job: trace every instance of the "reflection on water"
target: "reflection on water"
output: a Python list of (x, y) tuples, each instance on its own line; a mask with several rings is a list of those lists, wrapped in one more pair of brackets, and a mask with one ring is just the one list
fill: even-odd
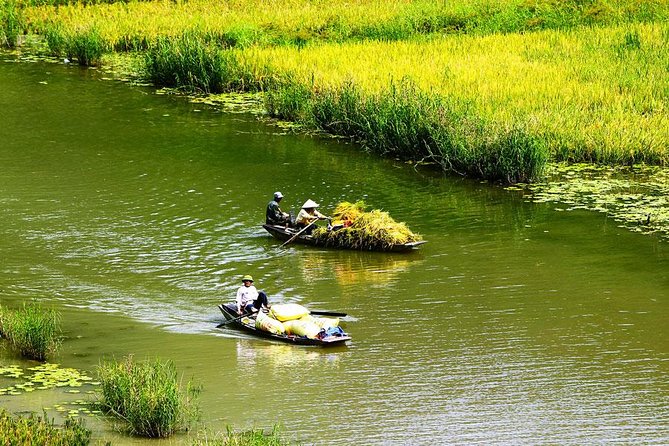
[(421, 262), (420, 254), (391, 254), (368, 252), (335, 251), (331, 252), (314, 250), (300, 256), (302, 273), (305, 283), (312, 284), (323, 277), (334, 278), (339, 285), (343, 288), (354, 286), (382, 286), (398, 279), (412, 268), (419, 267)]
[(268, 365), (279, 368), (288, 367), (293, 367), (302, 371), (307, 370), (313, 362), (318, 361), (320, 364), (333, 365), (340, 360), (341, 356), (339, 353), (341, 348), (332, 349), (302, 348), (296, 348), (292, 345), (282, 344), (270, 342), (263, 342), (261, 343), (256, 340), (239, 340), (237, 343), (237, 359), (242, 373), (247, 372), (252, 373), (259, 364)]
[[(499, 187), (418, 171), (396, 162), (372, 158), (340, 142), (285, 135), (245, 114), (227, 115), (144, 89), (107, 82), (91, 82), (91, 71), (55, 65), (0, 63), (0, 120), (4, 134), (0, 142), (0, 305), (14, 308), (30, 297), (61, 310), (66, 337), (58, 362), (92, 373), (101, 357), (134, 355), (174, 359), (181, 370), (202, 382), (203, 425), (222, 431), (227, 422), (239, 427), (282, 425), (290, 435), (307, 444), (669, 444), (669, 265), (666, 242), (625, 232), (601, 215), (584, 212), (559, 213), (549, 204), (533, 204)], [(275, 190), (283, 191), (285, 208), (297, 207), (308, 198), (317, 199), (326, 215), (337, 202), (362, 200), (404, 222), (428, 241), (417, 252), (402, 254), (328, 250), (291, 244), (284, 248), (261, 228), (265, 205)], [(253, 274), (257, 288), (267, 291), (271, 302), (295, 302), (316, 309), (345, 312), (344, 327), (353, 339), (349, 346), (328, 350), (279, 344), (216, 325), (223, 320), (216, 305), (233, 300), (242, 275)], [(17, 410), (52, 405), (51, 395), (42, 401), (0, 396), (0, 404)], [(143, 444), (147, 442), (116, 435), (112, 444)], [(100, 419), (93, 424), (107, 439), (112, 428)], [(11, 352), (1, 352), (0, 365), (13, 363)], [(173, 444), (188, 444), (187, 438), (176, 437)]]

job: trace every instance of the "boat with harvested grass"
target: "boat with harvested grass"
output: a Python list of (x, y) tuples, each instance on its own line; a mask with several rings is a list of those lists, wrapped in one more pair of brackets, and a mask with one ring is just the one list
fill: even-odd
[[(282, 322), (274, 318), (273, 314), (267, 315), (263, 310), (252, 315), (246, 315), (242, 317), (237, 313), (236, 304), (222, 304), (218, 306), (225, 319), (218, 327), (229, 326), (250, 333), (256, 336), (296, 345), (327, 346), (343, 345), (352, 338), (340, 328), (338, 319), (315, 318), (309, 314), (308, 310), (302, 310), (302, 313), (294, 313), (294, 316), (301, 314), (299, 318), (290, 316), (294, 318)], [(305, 308), (294, 304), (275, 304), (270, 310), (282, 307), (288, 307), (292, 309), (298, 307)], [(299, 321), (305, 321), (300, 330), (295, 326)], [(293, 328), (287, 330), (289, 326)], [(264, 320), (259, 321), (260, 317)]]
[(426, 242), (420, 235), (413, 232), (403, 223), (396, 222), (386, 211), (374, 210), (366, 213), (364, 202), (360, 201), (355, 203), (343, 202), (338, 205), (333, 212), (333, 224), (327, 227), (318, 227), (308, 234), (290, 226), (280, 225), (264, 224), (263, 228), (276, 238), (287, 243), (293, 242), (303, 244), (330, 248), (364, 250), (369, 251), (404, 252), (413, 250)]

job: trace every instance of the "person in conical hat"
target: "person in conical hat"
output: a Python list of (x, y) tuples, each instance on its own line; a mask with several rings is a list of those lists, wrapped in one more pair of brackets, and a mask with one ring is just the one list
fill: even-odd
[(268, 203), (266, 210), (266, 224), (279, 225), (286, 225), (290, 224), (290, 214), (283, 212), (279, 206), (279, 204), (283, 197), (283, 195), (280, 191), (276, 191), (273, 196), (273, 200)]
[[(309, 198), (303, 205), (301, 209), (296, 218), (295, 223), (297, 228), (302, 229), (308, 226), (317, 220), (322, 219), (329, 219), (315, 209), (320, 205)], [(314, 227), (312, 224), (304, 233), (310, 234)]]

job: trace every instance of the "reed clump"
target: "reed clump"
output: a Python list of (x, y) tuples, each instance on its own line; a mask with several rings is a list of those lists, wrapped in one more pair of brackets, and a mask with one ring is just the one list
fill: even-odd
[(0, 307), (0, 334), (7, 339), (12, 347), (19, 351), (22, 356), (40, 361), (44, 361), (49, 356), (55, 353), (60, 345), (59, 314), (54, 310), (45, 309), (36, 303), (24, 304), (22, 308), (14, 311), (10, 311)]
[(18, 0), (3, 0), (0, 4), (0, 47), (4, 46), (9, 48), (13, 48), (16, 46), (18, 37), (22, 34), (25, 27), (24, 21), (23, 10), (22, 6)]
[(420, 235), (412, 232), (405, 223), (397, 222), (386, 212), (377, 209), (367, 212), (363, 200), (355, 203), (345, 202), (338, 204), (332, 214), (334, 226), (343, 225), (338, 229), (330, 230), (320, 227), (313, 231), (312, 236), (327, 246), (350, 249), (369, 250), (388, 250), (394, 246), (423, 240)]
[(80, 419), (67, 418), (62, 426), (56, 426), (53, 421), (49, 421), (45, 413), (42, 418), (33, 414), (27, 417), (16, 417), (0, 407), (0, 423), (1, 443), (5, 445), (20, 446), (45, 445), (54, 446), (85, 446), (90, 443), (91, 431), (85, 427)]
[(103, 361), (98, 368), (98, 373), (101, 384), (100, 396), (98, 404), (102, 410), (118, 417), (123, 421), (131, 434), (151, 438), (162, 438), (167, 437), (178, 431), (187, 431), (200, 414), (195, 400), (200, 389), (189, 381), (184, 389), (179, 379), (173, 362), (156, 360), (152, 361), (136, 362), (131, 355), (120, 361)]

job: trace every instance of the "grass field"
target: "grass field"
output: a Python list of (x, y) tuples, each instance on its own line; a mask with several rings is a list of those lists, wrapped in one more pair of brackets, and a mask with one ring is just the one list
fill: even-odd
[(407, 160), (428, 160), (459, 174), (511, 182), (538, 179), (547, 161), (580, 161), (628, 165), (638, 163), (666, 165), (669, 159), (668, 103), (669, 95), (669, 3), (665, 0), (612, 1), (592, 0), (571, 1), (539, 0), (466, 1), (438, 2), (424, 0), (389, 2), (377, 0), (327, 1), (212, 0), (76, 3), (57, 7), (54, 1), (6, 0), (18, 6), (3, 9), (5, 36), (19, 29), (44, 36), (52, 52), (86, 65), (98, 63), (106, 52), (139, 51), (146, 55), (143, 72), (157, 84), (211, 93), (226, 91), (264, 91), (269, 113), (356, 140), (371, 151)]

